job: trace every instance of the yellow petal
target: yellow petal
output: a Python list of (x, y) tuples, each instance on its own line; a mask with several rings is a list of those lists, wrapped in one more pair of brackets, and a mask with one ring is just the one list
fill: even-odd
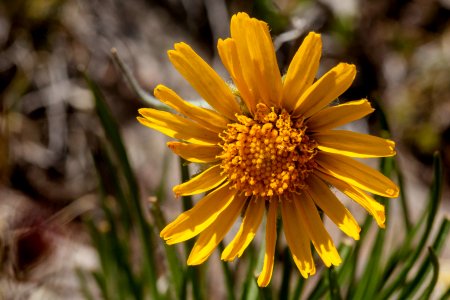
[(257, 280), (258, 286), (262, 287), (266, 287), (270, 282), (272, 276), (274, 263), (274, 258), (276, 242), (277, 234), (277, 222), (278, 200), (272, 200), (269, 204), (269, 209), (267, 215), (266, 229), (265, 242), (265, 254), (264, 259), (263, 268)]
[(244, 77), (242, 68), (237, 51), (236, 44), (234, 40), (230, 38), (223, 40), (219, 39), (217, 47), (219, 55), (225, 67), (228, 71), (231, 77), (239, 92), (241, 98), (245, 104), (248, 110), (252, 113), (255, 111), (256, 105), (256, 101), (253, 97), (253, 95), (249, 89)]
[(235, 113), (240, 113), (240, 108), (228, 86), (212, 68), (199, 56), (193, 51), (191, 47), (184, 43), (177, 43), (175, 46), (175, 50), (168, 51), (169, 58), (174, 66), (180, 73), (192, 86), (199, 94), (204, 99), (215, 109), (230, 120), (235, 120)]
[(320, 179), (313, 174), (308, 177), (307, 183), (309, 187), (307, 191), (313, 200), (336, 225), (346, 234), (356, 240), (359, 240), (359, 233), (361, 229), (352, 215), (342, 204), (330, 190), (328, 186)]
[(367, 191), (375, 194), (387, 197), (394, 198), (398, 196), (399, 190), (397, 186), (388, 178), (379, 172), (353, 159), (340, 155), (320, 152), (315, 156), (316, 160), (319, 165), (318, 169), (326, 173), (350, 184)]
[(188, 181), (174, 187), (173, 190), (177, 197), (181, 196), (192, 195), (202, 193), (210, 190), (216, 187), (223, 182), (226, 178), (227, 174), (221, 174), (222, 170), (219, 164), (218, 164), (211, 167), (192, 178)]
[(356, 101), (352, 101), (342, 104), (325, 108), (310, 117), (306, 122), (308, 130), (316, 132), (318, 131), (332, 129), (362, 118), (367, 115), (373, 112), (374, 110), (366, 99)]
[(202, 145), (192, 144), (177, 142), (168, 142), (167, 145), (174, 153), (180, 156), (184, 159), (191, 162), (198, 163), (208, 163), (213, 162), (218, 160), (217, 156), (222, 152), (222, 148), (218, 146), (214, 145)]
[(269, 32), (268, 25), (264, 22), (250, 17), (245, 13), (238, 13), (232, 17), (230, 28), (232, 39), (235, 41), (243, 75), (249, 89), (253, 96), (252, 98), (271, 106), (280, 104), (282, 89), (281, 77), (278, 66), (272, 41)]
[(180, 116), (177, 116), (170, 113), (148, 108), (139, 109), (139, 113), (144, 117), (137, 117), (137, 120), (142, 124), (153, 129), (157, 130), (166, 135), (175, 138), (189, 142), (198, 144), (207, 145), (216, 144), (220, 142), (220, 139), (217, 133), (210, 131), (187, 119)]
[(318, 69), (322, 48), (322, 43), (320, 34), (310, 32), (306, 37), (294, 57), (288, 68), (283, 86), (283, 106), (291, 113), (295, 107), (295, 105), (303, 93), (313, 82)]
[(316, 250), (326, 266), (330, 267), (331, 265), (338, 266), (342, 261), (332, 240), (325, 228), (312, 199), (309, 196), (306, 192), (301, 198), (294, 199), (294, 206), (297, 211), (298, 216), (304, 221), (306, 230)]
[(195, 121), (206, 128), (212, 131), (219, 133), (227, 128), (228, 120), (223, 117), (214, 111), (204, 108), (198, 107), (184, 100), (172, 90), (162, 85), (158, 85), (154, 90), (154, 96), (161, 101), (192, 120)]
[(306, 231), (304, 219), (298, 214), (298, 210), (295, 209), (294, 202), (286, 199), (281, 202), (281, 210), (284, 232), (286, 239), (295, 263), (301, 274), (304, 278), (308, 278), (309, 275), (313, 275), (316, 271), (314, 262), (312, 257), (310, 244), (310, 240)]
[(261, 222), (265, 207), (265, 200), (261, 199), (254, 199), (250, 200), (240, 227), (239, 230), (234, 238), (230, 243), (224, 250), (221, 255), (221, 259), (227, 261), (232, 261), (238, 257), (240, 257), (253, 239), (258, 229)]
[(236, 191), (229, 188), (230, 184), (228, 182), (201, 199), (194, 207), (178, 216), (177, 219), (169, 224), (161, 231), (160, 236), (169, 244), (175, 244), (189, 239), (195, 236), (204, 230), (217, 219), (217, 217), (231, 202), (235, 198)]
[(244, 206), (246, 197), (244, 196), (236, 196), (229, 206), (224, 210), (223, 210), (218, 217), (205, 231), (200, 234), (198, 239), (194, 245), (192, 250), (188, 258), (187, 263), (189, 265), (197, 265), (203, 263), (211, 254), (224, 237), (241, 213)]
[(367, 158), (374, 157), (386, 157), (395, 155), (395, 143), (391, 140), (380, 138), (375, 136), (342, 130), (331, 130), (329, 131), (322, 131), (312, 135), (314, 139), (318, 142), (318, 148), (323, 151), (353, 157)]
[(373, 216), (379, 227), (385, 228), (385, 210), (384, 206), (376, 201), (371, 197), (362, 191), (355, 187), (347, 183), (327, 174), (320, 172), (315, 172), (319, 177), (326, 181), (330, 184), (334, 186), (349, 197), (362, 206), (367, 212)]
[(304, 92), (298, 101), (294, 109), (293, 116), (296, 117), (302, 117), (307, 118), (313, 115), (338, 97), (345, 91), (348, 89), (353, 81), (356, 74), (356, 69), (354, 65), (344, 63), (340, 63), (324, 75)]

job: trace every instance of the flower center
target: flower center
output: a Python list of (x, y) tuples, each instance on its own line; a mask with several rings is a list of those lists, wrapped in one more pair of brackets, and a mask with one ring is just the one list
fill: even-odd
[(274, 108), (268, 108), (266, 105), (259, 103), (253, 119), (243, 115), (237, 115), (238, 123), (229, 124), (227, 129), (221, 134), (223, 153), (219, 156), (222, 160), (221, 167), (233, 184), (233, 187), (243, 192), (248, 196), (252, 195), (264, 197), (270, 197), (276, 195), (281, 195), (286, 192), (298, 192), (305, 187), (305, 180), (316, 165), (314, 158), (317, 152), (317, 143), (307, 135), (303, 119), (292, 120), (288, 112), (283, 109), (280, 111)]

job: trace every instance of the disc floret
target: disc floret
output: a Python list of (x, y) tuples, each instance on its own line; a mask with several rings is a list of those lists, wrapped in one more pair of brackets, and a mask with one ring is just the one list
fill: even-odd
[(238, 122), (229, 124), (227, 129), (221, 134), (223, 153), (219, 156), (222, 160), (221, 167), (233, 184), (233, 187), (248, 196), (270, 197), (290, 192), (299, 193), (305, 186), (305, 180), (315, 166), (314, 157), (317, 152), (317, 143), (307, 135), (307, 129), (303, 119), (292, 119), (286, 110), (269, 107), (261, 103), (257, 107), (253, 117), (242, 115), (237, 116)]

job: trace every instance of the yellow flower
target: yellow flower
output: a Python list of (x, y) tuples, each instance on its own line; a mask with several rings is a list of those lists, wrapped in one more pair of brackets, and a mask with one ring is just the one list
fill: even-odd
[(175, 67), (213, 109), (197, 107), (183, 100), (172, 90), (160, 84), (153, 92), (158, 99), (180, 113), (179, 115), (147, 108), (139, 109), (139, 122), (183, 142), (168, 142), (168, 148), (188, 161), (207, 165), (205, 171), (173, 189), (177, 196), (191, 195), (209, 192), (191, 209), (185, 212), (162, 230), (161, 237), (169, 244), (179, 243), (199, 235), (187, 261), (189, 265), (200, 265), (208, 258), (242, 213), (243, 217), (238, 232), (222, 253), (221, 258), (229, 262), (240, 257), (255, 235), (266, 211), (265, 239), (266, 243), (264, 265), (258, 279), (258, 286), (268, 286), (272, 275), (276, 237), (276, 221), (280, 210), (286, 240), (299, 271), (305, 278), (316, 273), (310, 246), (311, 242), (326, 266), (340, 265), (341, 259), (318, 213), (318, 207), (347, 235), (358, 241), (360, 228), (354, 218), (329, 189), (331, 184), (365, 208), (374, 218), (380, 227), (384, 227), (385, 219), (384, 207), (364, 192), (390, 197), (398, 197), (398, 187), (382, 174), (351, 158), (385, 157), (395, 155), (394, 142), (374, 136), (333, 129), (370, 114), (373, 110), (366, 99), (333, 106), (328, 105), (350, 87), (356, 73), (355, 65), (340, 63), (314, 82), (319, 63), (322, 47), (320, 34), (312, 32), (307, 36), (291, 62), (285, 77), (281, 77), (267, 24), (241, 12), (231, 18), (231, 38), (217, 41), (219, 54), (234, 83), (231, 89), (209, 65), (196, 54), (187, 44), (179, 43), (167, 54)]

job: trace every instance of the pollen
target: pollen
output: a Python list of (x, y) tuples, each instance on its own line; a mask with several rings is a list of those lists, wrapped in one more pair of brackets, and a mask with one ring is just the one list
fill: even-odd
[(221, 134), (223, 152), (220, 155), (222, 172), (226, 174), (232, 183), (232, 187), (242, 192), (247, 196), (253, 196), (267, 197), (278, 196), (288, 192), (299, 193), (306, 187), (305, 180), (316, 166), (314, 159), (317, 152), (317, 143), (307, 135), (307, 129), (303, 119), (293, 119), (285, 109), (278, 110), (259, 103), (253, 117), (242, 115), (237, 116), (238, 122), (229, 124), (227, 129)]

